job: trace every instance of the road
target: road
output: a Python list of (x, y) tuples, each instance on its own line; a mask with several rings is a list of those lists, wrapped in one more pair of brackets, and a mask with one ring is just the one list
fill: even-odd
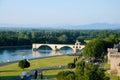
[[(40, 68), (32, 70), (28, 72), (27, 73), (28, 76), (23, 79), (24, 80), (31, 80), (32, 77), (33, 79), (34, 74), (37, 69), (38, 73), (40, 73), (44, 71), (53, 70), (62, 69), (66, 69), (68, 67), (64, 66), (54, 66), (52, 67)], [(21, 78), (19, 77), (17, 77), (12, 80), (21, 80)]]

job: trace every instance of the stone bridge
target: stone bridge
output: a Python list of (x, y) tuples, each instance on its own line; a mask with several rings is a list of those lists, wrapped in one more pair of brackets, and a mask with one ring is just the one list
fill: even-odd
[(73, 45), (67, 44), (39, 44), (35, 43), (37, 44), (32, 44), (32, 48), (33, 50), (37, 50), (39, 47), (44, 46), (49, 46), (51, 49), (56, 51), (62, 48), (63, 47), (71, 47), (69, 48), (73, 49), (74, 54), (75, 53), (78, 52), (78, 51), (83, 49), (85, 46), (86, 45), (80, 45), (80, 42), (76, 41), (77, 42)]

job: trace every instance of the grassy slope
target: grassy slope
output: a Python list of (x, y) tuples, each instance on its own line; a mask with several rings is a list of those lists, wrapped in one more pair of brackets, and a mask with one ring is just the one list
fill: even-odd
[[(60, 56), (62, 57), (57, 57), (47, 58), (35, 60), (31, 60), (30, 62), (31, 64), (30, 68), (25, 69), (24, 71), (29, 71), (36, 68), (47, 67), (53, 66), (66, 65), (70, 62), (74, 62), (73, 61), (74, 56)], [(10, 79), (17, 76), (21, 75), (21, 72), (24, 70), (22, 70), (18, 67), (18, 63), (14, 63), (16, 64), (12, 64), (5, 66), (0, 67), (0, 80), (5, 80)]]

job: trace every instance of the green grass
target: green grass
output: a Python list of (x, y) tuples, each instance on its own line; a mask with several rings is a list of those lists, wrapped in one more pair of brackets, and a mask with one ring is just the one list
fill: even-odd
[(56, 77), (59, 72), (63, 71), (70, 70), (74, 71), (74, 69), (61, 69), (57, 70), (52, 70), (44, 71), (43, 73), (43, 77), (48, 79), (49, 80), (57, 80)]
[[(73, 58), (74, 60), (75, 56), (58, 56), (60, 57), (55, 57), (40, 59), (34, 60), (30, 60), (31, 65), (30, 68), (25, 69), (24, 71), (28, 72), (29, 71), (33, 69), (45, 67), (56, 66), (62, 65), (66, 65), (70, 62), (73, 62)], [(20, 76), (23, 71), (23, 70), (18, 67), (18, 63), (13, 63), (15, 64), (12, 64), (0, 67), (0, 80), (11, 80), (9, 79), (13, 78), (17, 76)]]
[(106, 63), (104, 65), (104, 69), (106, 70), (110, 70), (110, 64)]

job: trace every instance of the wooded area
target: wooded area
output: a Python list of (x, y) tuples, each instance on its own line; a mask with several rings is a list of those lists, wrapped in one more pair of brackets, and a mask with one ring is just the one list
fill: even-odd
[(0, 31), (0, 46), (12, 46), (27, 45), (31, 45), (33, 43), (42, 43), (57, 44), (57, 43), (60, 44), (74, 44), (76, 40), (79, 40), (82, 44), (86, 44), (85, 43), (84, 41), (86, 40), (90, 40), (94, 38), (106, 38), (112, 35), (114, 35), (114, 37), (118, 38), (118, 41), (116, 42), (120, 42), (120, 31), (118, 30), (41, 30), (39, 31)]

